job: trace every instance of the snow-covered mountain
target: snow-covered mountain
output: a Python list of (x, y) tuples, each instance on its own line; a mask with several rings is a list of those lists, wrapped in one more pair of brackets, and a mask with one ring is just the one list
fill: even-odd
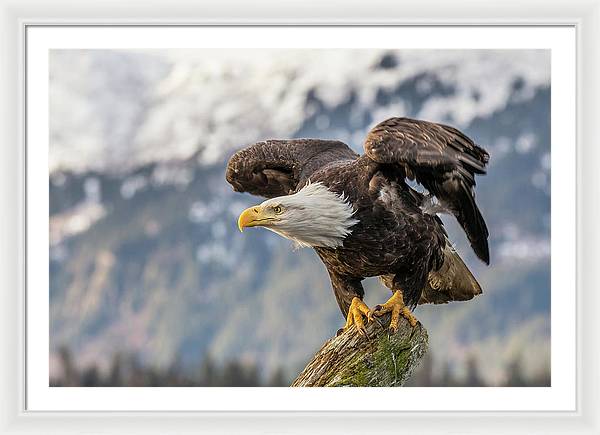
[[(527, 50), (407, 51), (355, 50), (53, 50), (50, 55), (51, 349), (66, 345), (77, 353), (80, 366), (95, 362), (106, 365), (115, 352), (134, 352), (147, 364), (166, 367), (175, 360), (191, 364), (208, 353), (220, 361), (232, 358), (255, 362), (267, 372), (282, 366), (293, 373), (342, 322), (324, 269), (310, 250), (293, 251), (287, 241), (265, 231), (236, 232), (236, 213), (258, 199), (232, 192), (223, 177), (226, 160), (237, 148), (270, 137), (320, 137), (341, 139), (360, 152), (368, 128), (390, 116), (412, 116), (456, 125), (490, 151), (489, 175), (479, 179), (477, 195), (491, 232), (492, 265), (488, 268), (477, 262), (454, 222), (447, 220), (454, 240), (484, 286), (484, 296), (468, 303), (419, 308), (416, 313), (428, 329), (437, 372), (449, 365), (460, 373), (469, 358), (478, 358), (488, 383), (499, 384), (507, 377), (507, 366), (518, 357), (531, 377), (549, 369), (550, 62), (548, 52)], [(366, 291), (370, 305), (386, 297), (386, 292), (371, 280)], [(50, 369), (61, 370), (53, 357)]]
[[(368, 127), (382, 119), (408, 114), (422, 118), (449, 122), (461, 128), (468, 127), (475, 118), (487, 117), (504, 108), (512, 101), (530, 100), (538, 88), (548, 87), (550, 78), (549, 55), (546, 51), (485, 50), (404, 51), (400, 53), (384, 53), (378, 50), (308, 50), (202, 50), (140, 51), (97, 50), (93, 51), (65, 50), (53, 51), (50, 60), (50, 89), (51, 137), (50, 170), (75, 170), (123, 171), (146, 163), (186, 158), (200, 152), (200, 163), (215, 163), (228, 156), (233, 149), (262, 137), (290, 137), (299, 131), (306, 120), (314, 116), (319, 107), (331, 112), (352, 100), (351, 112), (343, 125), (333, 126), (325, 113), (315, 119), (315, 129), (322, 134), (339, 137), (359, 149)], [(390, 98), (402, 83), (415, 83), (409, 91), (414, 98)], [(315, 100), (306, 104), (309, 96)]]

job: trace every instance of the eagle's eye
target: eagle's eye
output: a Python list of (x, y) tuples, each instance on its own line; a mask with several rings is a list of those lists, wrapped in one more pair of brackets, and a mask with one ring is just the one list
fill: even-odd
[(279, 206), (274, 206), (273, 209), (274, 213), (277, 214), (283, 213), (282, 212), (282, 207), (278, 205)]

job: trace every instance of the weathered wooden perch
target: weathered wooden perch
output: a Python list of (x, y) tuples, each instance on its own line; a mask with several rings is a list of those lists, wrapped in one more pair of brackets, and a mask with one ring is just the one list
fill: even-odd
[(368, 338), (358, 335), (354, 326), (341, 334), (328, 340), (294, 381), (291, 387), (352, 386), (368, 386), (391, 387), (402, 386), (409, 378), (427, 351), (428, 343), (427, 330), (419, 323), (413, 329), (405, 318), (400, 319), (398, 331), (394, 334), (388, 333), (389, 314), (367, 324)]

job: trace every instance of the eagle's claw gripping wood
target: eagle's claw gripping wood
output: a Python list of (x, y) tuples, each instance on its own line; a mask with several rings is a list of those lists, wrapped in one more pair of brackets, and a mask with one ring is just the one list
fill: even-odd
[(381, 316), (386, 313), (391, 313), (391, 318), (389, 328), (390, 332), (395, 333), (398, 329), (398, 323), (400, 315), (401, 315), (407, 319), (412, 327), (416, 327), (417, 320), (408, 307), (404, 304), (402, 293), (399, 291), (395, 291), (393, 295), (384, 304), (375, 306), (374, 308), (367, 313), (367, 317), (370, 321), (375, 316)]
[(360, 298), (354, 297), (349, 308), (348, 313), (347, 320), (345, 325), (342, 331), (346, 331), (353, 325), (355, 325), (358, 333), (362, 336), (367, 336), (367, 335), (363, 319), (363, 316), (368, 318), (368, 315), (371, 310), (369, 308)]

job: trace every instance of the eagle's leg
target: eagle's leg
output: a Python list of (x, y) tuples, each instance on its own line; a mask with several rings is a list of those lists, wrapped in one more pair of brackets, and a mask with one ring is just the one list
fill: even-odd
[(344, 332), (353, 325), (355, 325), (358, 333), (363, 336), (366, 336), (366, 330), (364, 325), (363, 316), (367, 317), (369, 312), (371, 311), (367, 305), (358, 297), (354, 297), (349, 308), (346, 323), (343, 329)]
[(368, 314), (367, 316), (370, 321), (373, 315), (380, 316), (391, 311), (391, 318), (389, 328), (391, 332), (395, 333), (398, 328), (399, 317), (402, 316), (408, 320), (412, 327), (416, 326), (417, 320), (408, 307), (405, 305), (401, 290), (396, 290), (390, 298), (384, 304), (375, 306)]

